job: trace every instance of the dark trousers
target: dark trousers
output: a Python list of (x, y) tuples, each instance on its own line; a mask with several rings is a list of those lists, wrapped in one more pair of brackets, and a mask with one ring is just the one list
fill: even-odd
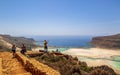
[(25, 54), (25, 51), (23, 50), (19, 51), (23, 54)]

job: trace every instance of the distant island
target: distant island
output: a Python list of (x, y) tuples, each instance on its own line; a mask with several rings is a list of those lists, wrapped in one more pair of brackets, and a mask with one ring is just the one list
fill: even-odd
[(116, 35), (107, 36), (95, 37), (92, 39), (91, 44), (96, 47), (102, 48), (115, 49), (120, 49), (120, 34), (116, 34)]

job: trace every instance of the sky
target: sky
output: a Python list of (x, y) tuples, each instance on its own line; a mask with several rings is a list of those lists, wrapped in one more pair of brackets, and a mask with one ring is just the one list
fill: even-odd
[(37, 36), (41, 35), (65, 36), (72, 36), (91, 35), (109, 35), (116, 34), (120, 33), (120, 0), (0, 0), (0, 34), (8, 34), (18, 36)]

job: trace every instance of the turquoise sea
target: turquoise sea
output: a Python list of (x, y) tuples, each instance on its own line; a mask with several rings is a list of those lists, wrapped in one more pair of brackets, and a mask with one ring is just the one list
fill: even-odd
[[(48, 46), (52, 46), (49, 48), (49, 51), (55, 51), (57, 49), (61, 52), (67, 50), (69, 50), (71, 48), (89, 48), (93, 47), (90, 43), (91, 39), (92, 41), (92, 36), (36, 36), (38, 37), (34, 36), (36, 37), (31, 37), (35, 39), (37, 44), (42, 45), (43, 45), (43, 41), (46, 40), (48, 41)], [(120, 56), (114, 56), (109, 59), (94, 58), (82, 57), (81, 57), (78, 59), (83, 61), (86, 60), (94, 60), (92, 61), (97, 60), (107, 60), (111, 61), (110, 66), (111, 64), (114, 68), (119, 69), (120, 69)]]
[(113, 59), (113, 63), (112, 61), (114, 67), (117, 68), (119, 68), (120, 70), (120, 56), (113, 56), (112, 59)]
[(112, 68), (114, 68), (115, 70), (119, 70), (120, 72), (120, 56), (113, 56), (110, 58), (97, 58), (85, 57), (86, 56), (83, 57), (81, 56), (77, 58), (81, 61), (98, 61), (96, 60), (108, 61), (109, 63), (107, 64), (112, 66)]

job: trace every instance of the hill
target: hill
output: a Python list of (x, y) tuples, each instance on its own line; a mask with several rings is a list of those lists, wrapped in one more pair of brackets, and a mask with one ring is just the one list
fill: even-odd
[(120, 34), (115, 34), (117, 35), (106, 36), (98, 37), (94, 37), (91, 42), (93, 46), (94, 45), (95, 47), (106, 48), (111, 48), (116, 49), (120, 49)]
[(8, 49), (10, 49), (12, 45), (13, 44), (14, 44), (19, 48), (23, 47), (22, 46), (22, 44), (26, 44), (24, 45), (29, 49), (34, 48), (39, 46), (35, 43), (35, 40), (31, 38), (19, 37), (15, 37), (8, 35), (0, 35), (0, 49), (5, 49), (3, 48)]

